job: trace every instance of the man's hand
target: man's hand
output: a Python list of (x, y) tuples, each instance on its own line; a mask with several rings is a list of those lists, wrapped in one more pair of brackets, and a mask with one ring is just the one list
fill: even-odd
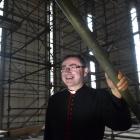
[(123, 91), (127, 89), (128, 87), (128, 83), (127, 79), (123, 73), (119, 71), (118, 75), (118, 79), (119, 81), (116, 86), (108, 77), (106, 73), (105, 74), (106, 80), (109, 87), (110, 89), (111, 87), (111, 90), (114, 96), (118, 97), (116, 98), (121, 98), (122, 97), (120, 93), (120, 91)]

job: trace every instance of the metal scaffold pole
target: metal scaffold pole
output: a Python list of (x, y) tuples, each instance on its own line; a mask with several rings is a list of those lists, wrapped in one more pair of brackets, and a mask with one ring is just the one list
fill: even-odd
[[(58, 5), (74, 28), (79, 34), (81, 38), (82, 38), (85, 43), (94, 54), (95, 57), (103, 69), (108, 75), (111, 80), (116, 84), (118, 83), (117, 74), (115, 70), (105, 54), (102, 50), (97, 44), (93, 37), (93, 35), (82, 18), (78, 13), (77, 9), (75, 8), (70, 0), (55, 0)], [(133, 97), (128, 90), (121, 92), (122, 97), (123, 97), (131, 109), (132, 111), (140, 121), (140, 107), (134, 99)]]

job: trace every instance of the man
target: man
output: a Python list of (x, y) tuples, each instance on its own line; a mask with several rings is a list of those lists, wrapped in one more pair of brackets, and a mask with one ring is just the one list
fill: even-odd
[(118, 77), (119, 81), (117, 85), (114, 85), (108, 77), (106, 76), (108, 86), (110, 87), (113, 94), (111, 94), (107, 91), (103, 89), (94, 89), (89, 87), (85, 85), (84, 80), (88, 73), (88, 69), (84, 60), (80, 55), (70, 55), (65, 57), (62, 63), (61, 70), (61, 74), (62, 80), (66, 86), (66, 89), (55, 94), (51, 97), (49, 101), (48, 108), (46, 116), (46, 126), (44, 136), (44, 140), (102, 140), (103, 138), (105, 126), (107, 126), (114, 130), (126, 130), (130, 128), (131, 122), (130, 113), (127, 106), (120, 93), (121, 90), (127, 90), (128, 84), (126, 78), (120, 71)]

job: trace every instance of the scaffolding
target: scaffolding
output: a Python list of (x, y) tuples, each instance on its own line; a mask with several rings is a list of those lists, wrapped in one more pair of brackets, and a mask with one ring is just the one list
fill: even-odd
[(4, 16), (0, 19), (2, 20), (1, 25), (3, 29), (2, 43), (1, 47), (2, 71), (2, 84), (4, 100), (3, 119), (3, 123), (2, 121), (3, 128), (22, 127), (28, 125), (44, 123), (44, 116), (48, 98), (50, 93), (51, 86), (50, 85), (50, 78), (49, 76), (51, 67), (50, 58), (50, 34), (51, 28), (50, 23), (53, 21), (50, 21), (51, 12), (50, 9), (50, 1), (37, 0), (37, 1), (32, 0), (32, 1), (25, 0), (21, 1), (17, 0), (5, 0)]

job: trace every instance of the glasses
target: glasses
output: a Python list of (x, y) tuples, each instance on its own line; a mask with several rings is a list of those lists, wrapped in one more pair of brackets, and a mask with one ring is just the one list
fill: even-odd
[(85, 68), (85, 66), (75, 65), (77, 64), (71, 64), (73, 65), (66, 66), (62, 66), (61, 68), (61, 72), (71, 71), (75, 71), (80, 68)]

